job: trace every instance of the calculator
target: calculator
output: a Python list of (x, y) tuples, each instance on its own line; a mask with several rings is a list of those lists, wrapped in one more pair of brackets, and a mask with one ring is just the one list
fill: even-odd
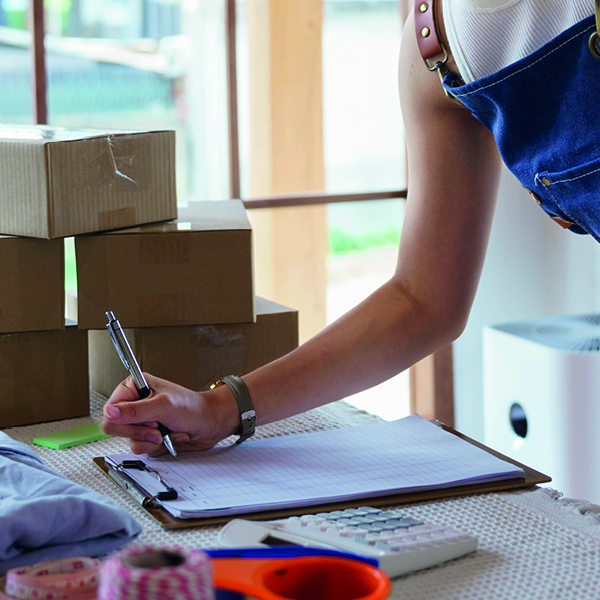
[(235, 519), (226, 524), (219, 532), (217, 543), (223, 548), (300, 546), (330, 549), (376, 559), (379, 567), (391, 578), (454, 559), (476, 550), (478, 541), (476, 537), (447, 526), (424, 521), (409, 515), (404, 509), (384, 510), (371, 507), (361, 507), (304, 515), (269, 521), (253, 521)]

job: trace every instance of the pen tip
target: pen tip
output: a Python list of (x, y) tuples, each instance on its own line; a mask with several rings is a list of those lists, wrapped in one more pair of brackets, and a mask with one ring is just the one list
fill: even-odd
[(171, 440), (169, 436), (167, 435), (162, 437), (165, 445), (170, 453), (173, 457), (177, 458), (177, 453)]

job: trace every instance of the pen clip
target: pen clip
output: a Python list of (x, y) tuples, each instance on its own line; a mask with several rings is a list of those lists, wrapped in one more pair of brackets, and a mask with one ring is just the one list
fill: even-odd
[(108, 331), (117, 352), (122, 362), (127, 370), (131, 372), (131, 366), (128, 361), (123, 349), (120, 339), (116, 336), (111, 324), (113, 322), (109, 322), (107, 326)]
[(143, 390), (145, 389), (149, 391), (149, 387), (133, 353), (119, 322), (112, 311), (105, 312), (108, 319), (108, 324), (106, 325), (113, 343), (124, 365), (134, 380), (138, 390)]

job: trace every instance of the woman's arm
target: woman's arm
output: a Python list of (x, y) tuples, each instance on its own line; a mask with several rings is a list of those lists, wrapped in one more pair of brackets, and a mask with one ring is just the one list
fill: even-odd
[[(412, 17), (407, 22), (401, 48), (399, 77), (401, 102), (408, 148), (409, 190), (396, 270), (392, 278), (352, 310), (293, 352), (244, 376), (255, 406), (258, 424), (268, 423), (340, 399), (377, 384), (400, 372), (455, 339), (464, 329), (479, 280), (492, 221), (500, 169), (500, 160), (492, 134), (463, 107), (446, 98), (437, 76), (426, 69), (418, 52)], [(232, 433), (240, 421), (237, 406), (228, 387), (223, 386), (208, 392), (193, 392), (152, 377), (153, 394), (149, 399), (131, 403), (136, 394), (122, 384), (114, 392), (106, 406), (103, 428), (106, 432), (132, 438), (132, 450), (138, 453), (161, 454), (163, 447), (149, 440), (158, 430), (138, 423), (160, 421), (173, 431), (183, 433), (172, 437), (190, 443), (179, 443), (180, 449), (205, 449)], [(118, 404), (120, 417), (109, 414)]]

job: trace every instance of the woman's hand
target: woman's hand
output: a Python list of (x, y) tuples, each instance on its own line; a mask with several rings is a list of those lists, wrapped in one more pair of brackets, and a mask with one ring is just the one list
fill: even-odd
[(178, 452), (208, 450), (226, 437), (234, 433), (239, 424), (239, 414), (235, 400), (226, 386), (206, 392), (196, 392), (162, 379), (144, 374), (152, 391), (149, 397), (140, 400), (133, 380), (130, 376), (116, 388), (105, 405), (102, 429), (106, 434), (129, 438), (131, 451), (135, 454), (144, 454), (155, 457), (167, 452), (157, 427), (159, 421), (171, 431), (171, 438)]

